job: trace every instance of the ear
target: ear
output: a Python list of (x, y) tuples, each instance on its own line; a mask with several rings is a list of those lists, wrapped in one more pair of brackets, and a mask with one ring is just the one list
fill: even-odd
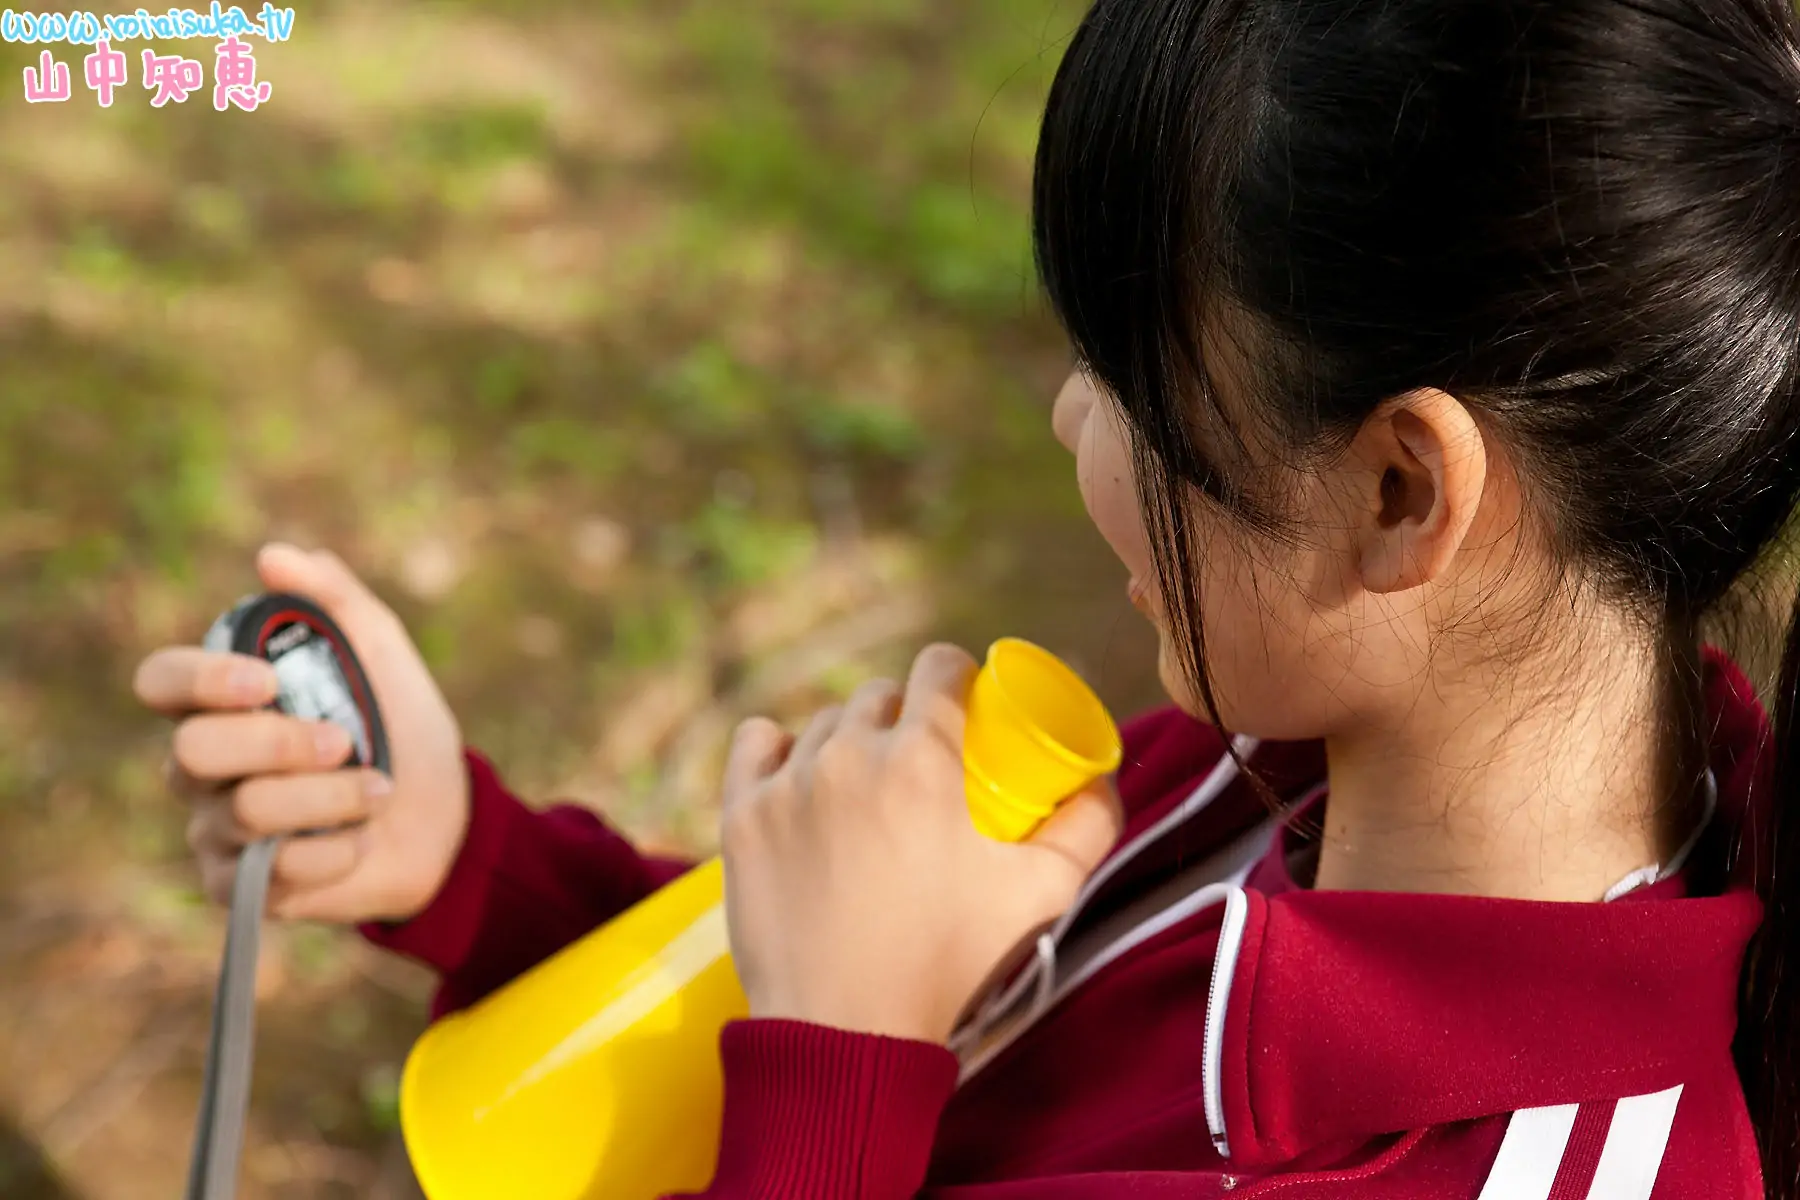
[(1381, 407), (1358, 432), (1350, 452), (1366, 469), (1358, 475), (1369, 481), (1367, 501), (1374, 518), (1364, 526), (1360, 549), (1360, 571), (1364, 588), (1375, 593), (1396, 593), (1431, 582), (1443, 576), (1467, 535), (1483, 496), (1487, 473), (1486, 447), (1481, 429), (1467, 408), (1452, 396), (1435, 388), (1405, 394)]

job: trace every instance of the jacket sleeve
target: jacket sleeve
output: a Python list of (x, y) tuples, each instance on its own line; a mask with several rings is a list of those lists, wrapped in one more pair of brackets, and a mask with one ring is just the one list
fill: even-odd
[(923, 1185), (940, 1117), (957, 1083), (958, 1060), (942, 1045), (845, 1031), (802, 1022), (754, 1019), (729, 1023), (720, 1038), (724, 1093), (719, 1165), (703, 1200), (772, 1200), (777, 1197), (831, 1197), (835, 1200), (905, 1200)]
[[(905, 1200), (920, 1191), (927, 1174), (941, 1116), (956, 1087), (960, 1064), (945, 1046), (846, 1031), (802, 1022), (754, 1019), (727, 1024), (720, 1040), (724, 1093), (719, 1162), (703, 1200), (771, 1200), (788, 1197), (830, 1197), (834, 1200)], [(1170, 707), (1142, 717), (1125, 726), (1126, 755), (1119, 783), (1126, 809), (1142, 821), (1154, 815), (1145, 805), (1173, 779), (1192, 772), (1187, 758), (1216, 756), (1222, 744), (1211, 731)]]
[(442, 981), (433, 1006), (433, 1018), (466, 1007), (682, 874), (691, 863), (642, 855), (595, 814), (571, 804), (533, 811), (508, 790), (486, 758), (470, 750), (464, 754), (470, 786), (471, 818), (463, 846), (442, 888), (423, 912), (405, 923), (363, 925), (361, 933), (374, 944), (420, 961), (440, 972)]

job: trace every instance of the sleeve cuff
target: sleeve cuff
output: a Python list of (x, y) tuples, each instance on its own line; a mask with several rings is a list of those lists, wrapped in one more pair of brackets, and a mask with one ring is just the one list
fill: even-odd
[(784, 1020), (747, 1020), (727, 1024), (720, 1041), (725, 1083), (720, 1159), (710, 1196), (740, 1198), (828, 1196), (852, 1200), (887, 1200), (913, 1196), (923, 1184), (942, 1111), (957, 1085), (957, 1059), (943, 1046)]
[(513, 827), (530, 812), (504, 787), (488, 760), (470, 749), (463, 752), (470, 790), (470, 819), (461, 849), (438, 893), (422, 911), (409, 920), (397, 923), (367, 923), (358, 929), (372, 944), (424, 963), (443, 975), (455, 974), (468, 963), (488, 909), (498, 866)]

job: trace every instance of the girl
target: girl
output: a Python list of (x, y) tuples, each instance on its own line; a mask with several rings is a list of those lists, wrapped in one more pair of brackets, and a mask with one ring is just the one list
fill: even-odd
[[(1029, 845), (987, 843), (963, 817), (958, 751), (966, 655), (927, 649), (905, 687), (875, 682), (791, 740), (765, 720), (739, 729), (723, 788), (729, 923), (753, 1015), (722, 1038), (728, 1092), (715, 1197), (1205, 1197), (1662, 1200), (1800, 1198), (1800, 1033), (1791, 1011), (1800, 815), (1791, 727), (1800, 641), (1791, 635), (1772, 729), (1738, 669), (1701, 645), (1701, 625), (1774, 544), (1800, 490), (1800, 38), (1784, 0), (1097, 0), (1069, 46), (1046, 111), (1035, 176), (1035, 244), (1041, 273), (1079, 359), (1053, 415), (1092, 517), (1130, 570), (1130, 596), (1162, 635), (1164, 680), (1176, 706), (1130, 724), (1116, 810), (1106, 787), (1077, 798)], [(472, 753), (396, 620), (333, 559), (276, 548), (261, 559), (266, 583), (313, 593), (361, 645), (393, 729), (393, 781), (331, 770), (347, 753), (337, 735), (249, 709), (272, 694), (266, 669), (171, 649), (144, 664), (139, 692), (163, 711), (190, 711), (173, 744), (203, 870), (219, 892), (245, 836), (355, 822), (284, 850), (279, 913), (373, 923), (368, 935), (443, 971), (442, 1006), (464, 1005), (672, 877), (682, 864), (643, 859), (583, 812), (526, 810)]]

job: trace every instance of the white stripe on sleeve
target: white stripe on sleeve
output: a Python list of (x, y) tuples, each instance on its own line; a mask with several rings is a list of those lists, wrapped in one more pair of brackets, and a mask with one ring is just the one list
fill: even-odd
[(1669, 1138), (1682, 1089), (1681, 1084), (1661, 1092), (1619, 1099), (1596, 1170), (1586, 1200), (1647, 1200), (1651, 1196)]
[(1478, 1200), (1548, 1200), (1579, 1110), (1578, 1103), (1519, 1110), (1512, 1115), (1493, 1167)]

